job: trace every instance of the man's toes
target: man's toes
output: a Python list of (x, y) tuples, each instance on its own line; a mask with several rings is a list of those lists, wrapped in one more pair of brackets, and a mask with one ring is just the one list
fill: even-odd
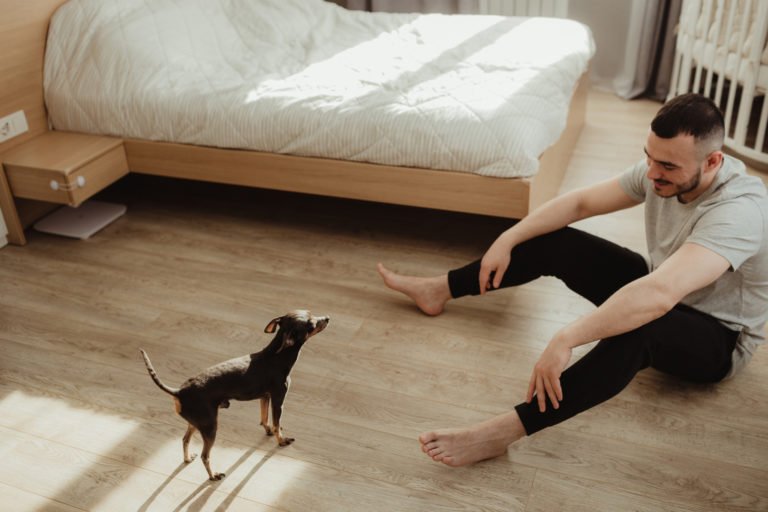
[(441, 452), (434, 455), (431, 455), (432, 460), (436, 462), (443, 462), (446, 457), (443, 452)]
[(433, 442), (437, 440), (437, 436), (436, 433), (432, 432), (426, 432), (428, 433), (424, 433), (420, 434), (418, 438), (422, 445), (425, 445), (429, 443)]
[(435, 447), (431, 449), (426, 453), (431, 457), (434, 457), (442, 454), (446, 451), (441, 447)]

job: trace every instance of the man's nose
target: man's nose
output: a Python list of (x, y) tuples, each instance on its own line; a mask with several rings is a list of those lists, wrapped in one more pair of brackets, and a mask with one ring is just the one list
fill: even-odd
[(648, 164), (647, 178), (653, 180), (662, 178), (662, 174), (658, 164), (652, 161), (649, 161)]

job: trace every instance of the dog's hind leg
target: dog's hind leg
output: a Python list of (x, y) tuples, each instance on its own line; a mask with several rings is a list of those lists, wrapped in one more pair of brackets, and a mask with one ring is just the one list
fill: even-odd
[(267, 395), (260, 399), (260, 403), (261, 421), (260, 425), (265, 429), (267, 437), (273, 435), (272, 429), (269, 425), (269, 415), (270, 397), (271, 396)]
[(211, 470), (210, 463), (210, 453), (215, 441), (216, 435), (216, 424), (210, 427), (199, 430), (203, 439), (203, 449), (201, 453), (201, 459), (209, 476), (209, 480), (214, 481), (220, 480), (226, 475), (223, 473), (215, 473)]
[(190, 423), (187, 430), (182, 439), (183, 448), (184, 462), (187, 463), (191, 462), (196, 456), (196, 454), (189, 455), (189, 445), (191, 437), (197, 429)]

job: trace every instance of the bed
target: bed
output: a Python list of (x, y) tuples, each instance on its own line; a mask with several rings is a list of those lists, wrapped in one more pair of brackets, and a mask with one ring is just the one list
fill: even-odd
[[(562, 19), (352, 12), (323, 0), (124, 0), (71, 0), (4, 6), (4, 11), (48, 26), (41, 81), (44, 98), (42, 129), (110, 135), (123, 139), (130, 171), (151, 174), (515, 218), (556, 194), (584, 119), (587, 68), (595, 48), (588, 28), (576, 22)], [(9, 29), (23, 26), (18, 19), (0, 26), (7, 41)], [(0, 192), (0, 206), (8, 210), (8, 191)]]

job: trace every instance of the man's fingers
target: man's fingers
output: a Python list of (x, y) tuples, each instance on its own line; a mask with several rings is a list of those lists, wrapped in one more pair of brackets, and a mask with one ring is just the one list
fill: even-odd
[(555, 390), (552, 385), (549, 378), (543, 379), (545, 390), (546, 388), (546, 393), (550, 400), (554, 409), (559, 409), (558, 397), (555, 392)]
[(493, 283), (494, 288), (497, 289), (500, 287), (503, 276), (508, 266), (504, 266), (497, 269), (494, 276)]
[(544, 387), (543, 380), (541, 376), (537, 376), (536, 381), (536, 393), (538, 401), (540, 412), (545, 412), (546, 408), (546, 392)]
[(490, 274), (490, 270), (482, 266), (479, 275), (479, 283), (480, 295), (484, 294), (487, 288)]
[(536, 381), (536, 375), (534, 371), (531, 376), (526, 397), (526, 403), (531, 403), (535, 389)]

